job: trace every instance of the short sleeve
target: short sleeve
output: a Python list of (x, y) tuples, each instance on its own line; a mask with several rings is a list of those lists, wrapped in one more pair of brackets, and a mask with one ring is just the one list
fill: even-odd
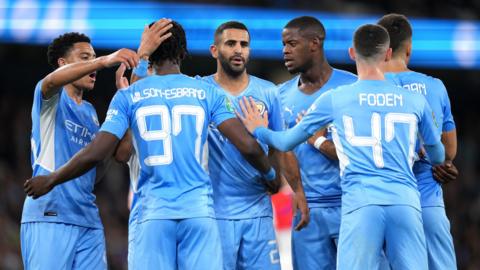
[(269, 89), (271, 93), (270, 100), (270, 110), (268, 113), (269, 127), (271, 130), (278, 131), (284, 130), (285, 122), (283, 118), (280, 101), (278, 96), (278, 92), (277, 89), (273, 88)]
[[(437, 128), (438, 124), (436, 122), (435, 116), (428, 102), (424, 98), (423, 103), (423, 109), (421, 113), (421, 118), (419, 124), (419, 131), (425, 145), (434, 145), (440, 142), (440, 136), (439, 132)], [(419, 97), (423, 97), (423, 95), (418, 95)]]
[(43, 110), (50, 109), (48, 108), (53, 107), (58, 103), (60, 95), (63, 90), (63, 88), (54, 95), (47, 100), (43, 98), (41, 89), (43, 80), (42, 80), (37, 83), (34, 93), (33, 107), (37, 109), (39, 113)]
[(444, 85), (440, 80), (439, 82), (439, 88), (442, 92), (442, 102), (443, 116), (442, 131), (446, 132), (451, 131), (456, 128), (455, 124), (451, 110), (451, 106), (449, 97), (446, 89)]
[(220, 125), (224, 121), (236, 117), (234, 113), (235, 108), (233, 103), (226, 95), (215, 87), (209, 85), (209, 93), (207, 102), (210, 109), (211, 122), (212, 122), (216, 125)]
[(333, 110), (332, 99), (333, 91), (328, 91), (319, 97), (318, 97), (308, 110), (306, 115), (303, 118), (298, 124), (303, 130), (312, 135), (318, 130), (323, 128), (333, 121)]
[(100, 129), (100, 131), (104, 131), (115, 135), (118, 139), (122, 139), (129, 126), (129, 104), (126, 95), (123, 93), (128, 90), (121, 90), (116, 93), (111, 102), (105, 120)]

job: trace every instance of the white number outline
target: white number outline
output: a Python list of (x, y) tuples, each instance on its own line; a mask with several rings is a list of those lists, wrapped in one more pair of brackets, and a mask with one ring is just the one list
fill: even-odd
[[(136, 112), (137, 128), (138, 126), (140, 137), (146, 141), (157, 141), (162, 140), (164, 152), (162, 155), (151, 155), (146, 157), (144, 161), (147, 166), (154, 166), (167, 165), (173, 162), (172, 139), (172, 135), (177, 136), (182, 130), (181, 118), (185, 115), (190, 115), (195, 116), (196, 122), (196, 131), (197, 135), (195, 141), (195, 156), (198, 161), (200, 161), (201, 142), (205, 117), (205, 113), (202, 107), (189, 105), (177, 105), (172, 108), (172, 117), (168, 108), (166, 105), (152, 105), (139, 108)], [(161, 123), (161, 129), (157, 130), (148, 130), (146, 119), (147, 116), (159, 116)]]
[[(353, 146), (364, 147), (372, 147), (373, 159), (377, 168), (383, 168), (385, 164), (384, 164), (382, 144), (381, 123), (381, 117), (379, 113), (373, 113), (371, 119), (371, 124), (372, 136), (369, 137), (365, 136), (355, 136), (353, 121), (352, 117), (344, 115), (343, 120), (346, 141)], [(413, 164), (418, 120), (414, 114), (400, 113), (387, 113), (384, 120), (385, 130), (385, 142), (391, 142), (395, 136), (395, 123), (408, 124), (409, 126), (409, 136), (408, 161), (410, 168)], [(348, 157), (342, 155), (343, 161), (341, 167), (345, 168), (348, 163)]]

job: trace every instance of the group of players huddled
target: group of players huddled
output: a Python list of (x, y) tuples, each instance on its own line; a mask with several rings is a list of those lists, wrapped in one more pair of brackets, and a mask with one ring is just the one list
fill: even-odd
[[(331, 67), (324, 54), (325, 28), (318, 19), (306, 16), (291, 19), (282, 30), (284, 65), (294, 77), (280, 86), (248, 74), (246, 68), (250, 52), (250, 34), (243, 22), (227, 21), (217, 28), (210, 51), (217, 64), (217, 73), (203, 77), (190, 77), (181, 73), (180, 66), (188, 51), (185, 32), (179, 23), (169, 19), (161, 19), (145, 27), (138, 50), (121, 49), (109, 55), (97, 57), (87, 36), (79, 33), (66, 33), (53, 40), (48, 49), (48, 61), (56, 69), (38, 82), (34, 92), (31, 141), (33, 177), (24, 183), (26, 195), (21, 224), (21, 249), (25, 269), (107, 269), (105, 238), (93, 192), (94, 184), (108, 168), (108, 160), (113, 159), (129, 163), (133, 198), (129, 223), (128, 269), (262, 269), (280, 269), (272, 217), (271, 196), (285, 180), (293, 190), (297, 209), (292, 236), (292, 254), (294, 269), (413, 269), (457, 269), (449, 222), (445, 213), (441, 184), (454, 180), (458, 173), (452, 162), (456, 154), (456, 133), (447, 92), (441, 81), (409, 69), (408, 65), (412, 51), (412, 29), (406, 16), (390, 13), (374, 24), (363, 25), (355, 31), (349, 54), (356, 64), (357, 75)], [(110, 104), (105, 121), (100, 127), (95, 109), (82, 98), (83, 92), (93, 90), (98, 69), (119, 66), (116, 79), (117, 91)], [(127, 68), (133, 70), (130, 81), (122, 75)]]

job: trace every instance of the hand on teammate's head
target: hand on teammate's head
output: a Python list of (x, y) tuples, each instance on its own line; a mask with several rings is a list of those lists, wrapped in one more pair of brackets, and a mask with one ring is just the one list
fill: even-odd
[(140, 45), (137, 51), (138, 55), (142, 58), (148, 58), (162, 43), (165, 40), (172, 36), (172, 33), (168, 31), (173, 27), (172, 20), (163, 18), (150, 25), (145, 26), (144, 30), (142, 34), (141, 41)]
[(123, 64), (127, 67), (125, 68), (131, 69), (137, 66), (139, 61), (139, 58), (137, 54), (133, 51), (132, 50), (123, 48), (123, 49), (118, 50), (115, 52), (108, 55), (104, 57), (104, 63), (105, 67), (113, 67), (118, 65)]

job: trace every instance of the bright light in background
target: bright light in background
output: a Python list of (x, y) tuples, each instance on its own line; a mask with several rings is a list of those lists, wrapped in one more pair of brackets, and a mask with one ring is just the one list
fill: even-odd
[[(32, 0), (10, 1), (0, 0), (0, 42), (8, 43), (39, 44), (45, 45), (62, 32), (79, 31), (90, 36), (95, 48), (114, 49), (122, 47), (137, 48), (144, 25), (163, 17), (170, 17), (183, 25), (187, 34), (189, 51), (194, 54), (208, 55), (215, 28), (224, 21), (237, 20), (244, 22), (250, 30), (251, 36), (252, 57), (263, 58), (282, 59), (281, 31), (283, 26), (292, 18), (304, 15), (314, 16), (320, 19), (326, 27), (327, 35), (325, 46), (327, 57), (331, 63), (353, 63), (348, 56), (348, 49), (352, 43), (352, 35), (359, 26), (366, 23), (374, 23), (382, 16), (358, 16), (321, 12), (256, 8), (199, 4), (156, 3), (139, 1), (117, 1)], [(411, 65), (439, 68), (480, 68), (480, 23), (451, 20), (411, 19), (414, 31)]]
[(453, 40), (453, 46), (456, 58), (460, 66), (468, 68), (474, 67), (477, 59), (480, 52), (480, 41), (476, 39), (476, 35), (478, 31), (477, 27), (472, 23), (460, 23), (455, 31)]
[(11, 32), (12, 36), (18, 41), (25, 42), (29, 40), (32, 35), (37, 29), (37, 19), (39, 11), (38, 5), (38, 1), (28, 0), (22, 0), (14, 3), (12, 10), (12, 16), (6, 20), (10, 19), (8, 27)]

